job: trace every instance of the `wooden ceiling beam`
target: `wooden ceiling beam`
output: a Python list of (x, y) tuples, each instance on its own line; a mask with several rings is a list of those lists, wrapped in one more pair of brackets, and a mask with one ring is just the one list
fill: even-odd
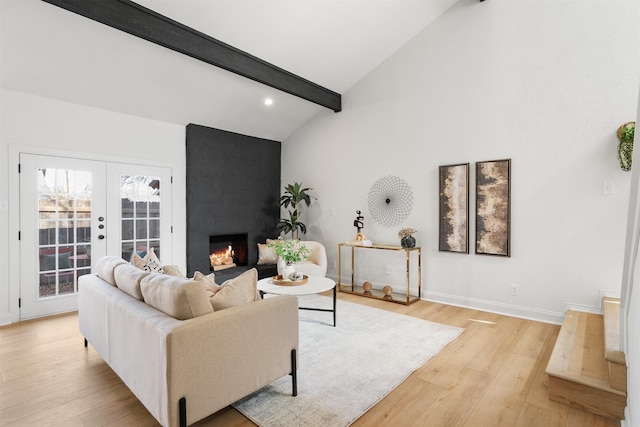
[(337, 112), (341, 111), (341, 95), (245, 52), (168, 18), (129, 0), (42, 0), (48, 3), (178, 52), (306, 100)]

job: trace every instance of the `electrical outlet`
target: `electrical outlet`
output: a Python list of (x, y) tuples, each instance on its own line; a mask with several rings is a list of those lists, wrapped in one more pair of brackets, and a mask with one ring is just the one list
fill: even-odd
[(510, 291), (512, 296), (518, 296), (520, 293), (520, 285), (516, 284), (511, 284)]
[(390, 275), (391, 273), (391, 269), (390, 267), (386, 267), (385, 269), (385, 273), (386, 275)]
[(332, 262), (331, 260), (331, 267), (333, 270), (337, 270), (337, 263), (334, 259)]

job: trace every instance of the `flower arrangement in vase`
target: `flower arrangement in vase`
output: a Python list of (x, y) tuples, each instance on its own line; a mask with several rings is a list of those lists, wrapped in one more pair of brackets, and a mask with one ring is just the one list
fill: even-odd
[(278, 256), (287, 265), (283, 268), (282, 275), (282, 279), (291, 279), (291, 276), (295, 275), (295, 269), (292, 265), (306, 260), (310, 253), (310, 250), (299, 240), (290, 240), (278, 239), (269, 243), (268, 247), (273, 247)]

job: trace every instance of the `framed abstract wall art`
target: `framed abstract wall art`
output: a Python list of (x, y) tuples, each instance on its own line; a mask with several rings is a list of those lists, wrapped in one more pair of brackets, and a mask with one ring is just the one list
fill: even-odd
[(439, 167), (439, 251), (463, 253), (469, 254), (468, 224), (469, 220), (469, 163), (446, 165)]
[(476, 254), (492, 255), (510, 257), (510, 201), (510, 182), (511, 158), (510, 159), (476, 162)]

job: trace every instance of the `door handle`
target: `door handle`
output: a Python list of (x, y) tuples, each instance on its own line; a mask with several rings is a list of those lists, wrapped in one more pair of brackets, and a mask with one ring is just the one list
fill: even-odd
[(104, 235), (100, 235), (97, 237), (101, 240), (105, 238), (105, 236)]

